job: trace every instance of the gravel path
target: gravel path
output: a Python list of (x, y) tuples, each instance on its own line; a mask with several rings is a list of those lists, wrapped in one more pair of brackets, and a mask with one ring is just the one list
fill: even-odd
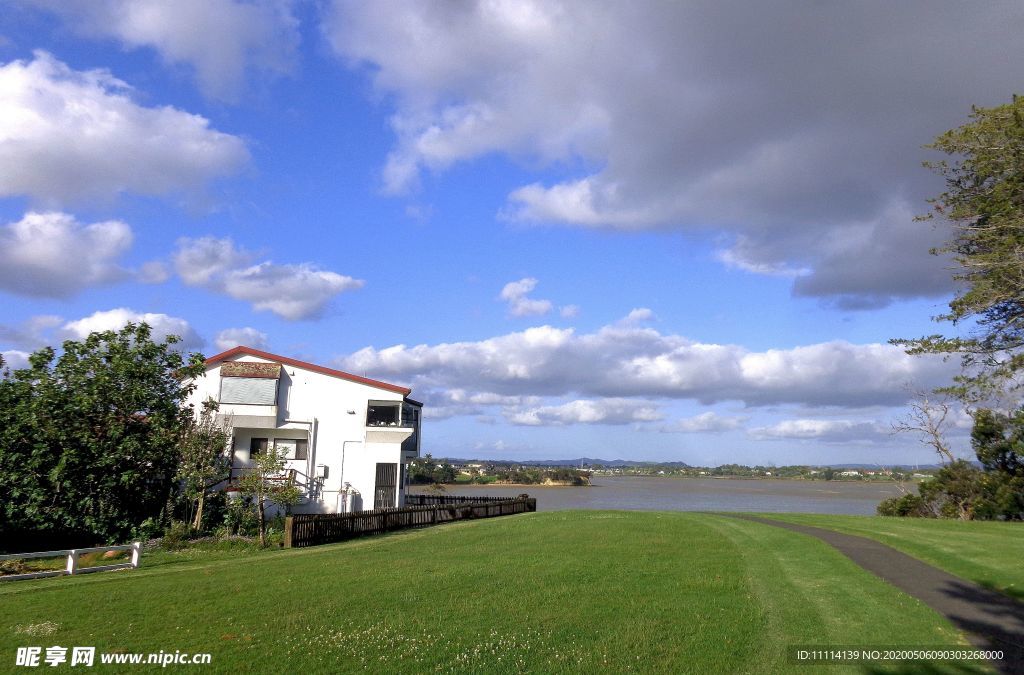
[(950, 574), (877, 541), (863, 537), (845, 534), (826, 529), (790, 523), (763, 517), (732, 514), (720, 514), (775, 526), (815, 537), (829, 544), (863, 568), (923, 602), (944, 616), (965, 633), (976, 647), (986, 650), (1003, 650), (1005, 659), (991, 663), (1000, 673), (1024, 673), (1024, 604), (1012, 598)]

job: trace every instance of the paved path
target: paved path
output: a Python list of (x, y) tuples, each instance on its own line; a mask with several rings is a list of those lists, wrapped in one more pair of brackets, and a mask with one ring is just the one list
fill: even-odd
[(947, 618), (965, 633), (976, 647), (986, 650), (1003, 650), (1005, 659), (991, 664), (1002, 673), (1024, 673), (1024, 604), (1012, 598), (950, 574), (874, 540), (821, 528), (795, 524), (762, 517), (733, 514), (721, 514), (775, 526), (816, 537), (831, 545), (860, 566), (923, 602)]

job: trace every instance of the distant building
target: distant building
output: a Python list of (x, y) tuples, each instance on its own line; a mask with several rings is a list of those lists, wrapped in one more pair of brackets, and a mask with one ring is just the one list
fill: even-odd
[(408, 481), (408, 464), (420, 452), (420, 427), (422, 404), (409, 398), (410, 389), (290, 358), (240, 346), (207, 359), (205, 372), (187, 402), (200, 411), (203, 403), (211, 398), (219, 403), (218, 419), (230, 423), (231, 438), (232, 476), (226, 488), (230, 491), (239, 476), (252, 469), (254, 455), (273, 449), (286, 454), (286, 476), (303, 490), (302, 501), (292, 509), (297, 513), (350, 511), (403, 505)]

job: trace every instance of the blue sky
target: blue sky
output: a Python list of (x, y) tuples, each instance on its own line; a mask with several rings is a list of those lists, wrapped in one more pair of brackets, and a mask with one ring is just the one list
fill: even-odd
[[(956, 371), (952, 364), (907, 357), (886, 340), (929, 333), (952, 293), (947, 261), (927, 253), (949, 230), (912, 221), (942, 187), (921, 165), (930, 138), (965, 121), (971, 105), (996, 105), (1019, 90), (1024, 13), (1016, 3), (788, 3), (400, 2), (374, 3), (106, 0), (84, 3), (20, 0), (6, 6), (0, 22), (0, 350), (15, 367), (36, 347), (142, 319), (209, 355), (241, 343), (410, 386), (427, 405), (424, 449), (438, 456), (525, 458), (603, 457), (718, 463), (928, 462), (934, 458), (913, 438), (888, 433), (912, 389), (941, 385)], [(950, 432), (964, 450), (967, 418), (959, 414)]]

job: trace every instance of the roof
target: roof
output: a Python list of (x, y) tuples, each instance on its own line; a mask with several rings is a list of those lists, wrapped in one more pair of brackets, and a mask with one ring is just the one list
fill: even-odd
[(397, 385), (359, 376), (342, 371), (279, 355), (266, 352), (245, 346), (238, 346), (206, 359), (205, 363), (208, 367), (236, 356), (245, 354), (308, 370), (322, 374), (398, 393), (407, 396), (411, 393), (411, 389)]

